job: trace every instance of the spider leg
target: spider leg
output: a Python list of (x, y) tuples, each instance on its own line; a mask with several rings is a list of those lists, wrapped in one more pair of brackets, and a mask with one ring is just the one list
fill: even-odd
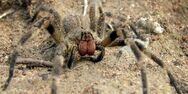
[(155, 55), (149, 51), (145, 50), (147, 49), (142, 49), (143, 53), (151, 59), (156, 63), (162, 68), (166, 71), (170, 81), (170, 83), (175, 89), (178, 94), (183, 94), (180, 88), (181, 87), (178, 87), (176, 79), (174, 77), (168, 68), (166, 67), (164, 62), (159, 58)]
[(72, 47), (70, 53), (68, 54), (70, 54), (68, 58), (68, 62), (67, 65), (69, 69), (71, 69), (77, 61), (75, 55), (76, 55), (76, 51), (77, 51), (76, 47)]
[[(24, 45), (24, 44), (32, 35), (36, 30), (36, 28), (37, 30), (39, 26), (39, 29), (43, 23), (45, 18), (42, 18), (40, 19), (31, 25), (28, 29), (29, 31), (22, 36), (19, 42), (21, 46)], [(35, 29), (35, 30), (31, 29), (31, 27), (38, 27), (33, 29)]]
[(175, 91), (176, 89), (177, 94), (183, 94), (181, 90), (180, 91), (180, 87), (177, 85), (177, 83), (174, 77), (171, 73), (170, 71), (167, 71), (168, 76), (170, 80), (170, 83), (173, 87), (174, 85)]
[(14, 52), (9, 56), (8, 61), (9, 67), (10, 65), (9, 72), (9, 76), (6, 81), (3, 87), (3, 91), (6, 90), (10, 83), (12, 79), (14, 72), (14, 68), (15, 66), (18, 53), (18, 52), (14, 50)]
[(94, 32), (96, 32), (96, 25), (97, 27), (96, 22), (96, 6), (93, 2), (90, 6), (89, 13), (90, 25), (90, 29)]
[(142, 90), (143, 88), (143, 94), (148, 94), (148, 89), (147, 76), (145, 70), (145, 66), (143, 64), (142, 58), (143, 58), (142, 54), (140, 50), (136, 44), (135, 42), (131, 41), (128, 40), (128, 44), (133, 52), (139, 64), (138, 64), (140, 69), (142, 82), (142, 88), (143, 86)]
[(52, 79), (51, 90), (51, 94), (57, 94), (57, 90), (56, 79)]
[(101, 51), (99, 55), (96, 57), (92, 57), (88, 56), (90, 57), (86, 56), (81, 57), (81, 60), (86, 60), (91, 61), (95, 63), (99, 62), (100, 61), (104, 58), (105, 52), (105, 48), (103, 46), (99, 45), (96, 46), (96, 50), (97, 50)]
[(108, 45), (108, 47), (121, 46), (125, 46), (126, 44), (125, 43), (125, 39), (120, 37), (117, 38)]
[(62, 53), (62, 50), (60, 46), (57, 46), (60, 48), (56, 50), (57, 55), (55, 57), (53, 63), (52, 77), (51, 90), (51, 94), (57, 94), (57, 88), (58, 90), (57, 81), (58, 79), (60, 74), (61, 76), (62, 72), (62, 66), (63, 68), (62, 64), (64, 61), (64, 56), (63, 58), (61, 51)]
[[(94, 32), (96, 32), (99, 37), (99, 38), (103, 38), (104, 37), (105, 23), (105, 14), (103, 12), (102, 7), (97, 5), (96, 2), (93, 2), (90, 6), (89, 13), (90, 25), (90, 29)], [(99, 12), (99, 15), (97, 15), (97, 12)]]
[[(177, 83), (175, 79), (171, 73), (170, 70), (169, 71), (167, 67), (166, 67), (164, 62), (159, 58), (155, 55), (149, 51), (148, 51), (143, 47), (146, 45), (140, 44), (137, 42), (137, 46), (139, 49), (140, 50), (147, 56), (160, 66), (162, 68), (165, 70), (169, 78), (170, 82), (170, 83), (175, 89), (178, 94), (183, 94), (179, 87), (178, 87)], [(145, 40), (137, 31), (135, 27), (132, 25), (130, 25), (130, 27), (132, 30), (140, 40)]]
[[(10, 82), (13, 76), (14, 68), (14, 67), (17, 62), (17, 54), (18, 56), (17, 49), (21, 46), (23, 46), (30, 37), (31, 37), (35, 30), (32, 30), (31, 32), (31, 27), (41, 27), (44, 22), (48, 17), (43, 17), (45, 18), (42, 18), (35, 22), (28, 28), (29, 32), (28, 32), (22, 36), (23, 37), (19, 40), (18, 45), (14, 50), (12, 54), (10, 55), (8, 59), (8, 63), (10, 64), (9, 73), (9, 77), (7, 78), (7, 82), (6, 80), (4, 87), (3, 85), (3, 90), (6, 90), (9, 85)], [(30, 60), (29, 61), (28, 59), (24, 61), (28, 61), (27, 62), (24, 62), (25, 63), (27, 64), (26, 65), (30, 64), (31, 67), (36, 67), (40, 66), (41, 67), (43, 66), (48, 67), (52, 67), (48, 61), (49, 64), (48, 64), (45, 62), (44, 61)], [(56, 39), (54, 40), (59, 39), (57, 42), (57, 44), (60, 40), (59, 37), (59, 35), (62, 35), (60, 34), (59, 33), (58, 38), (53, 38)], [(36, 63), (36, 61), (39, 63), (35, 64), (32, 64), (30, 63), (35, 61)], [(50, 29), (48, 28), (46, 29), (51, 30), (51, 27)], [(54, 34), (54, 33), (52, 33), (52, 37)], [(23, 63), (23, 59), (22, 62), (21, 62), (19, 63)], [(55, 33), (55, 35), (57, 35), (56, 32)], [(59, 18), (57, 17), (56, 17), (57, 19)], [(55, 20), (58, 21), (60, 20)]]
[(143, 94), (148, 94), (148, 90), (147, 77), (146, 73), (145, 68), (141, 68), (140, 70), (141, 72), (141, 76), (143, 89)]
[(140, 50), (136, 44), (135, 42), (131, 41), (127, 42), (129, 43), (130, 47), (133, 52), (135, 56), (138, 61), (141, 61), (142, 57), (142, 54)]
[[(9, 85), (10, 82), (14, 74), (14, 68), (17, 62), (16, 63), (18, 52), (17, 51), (17, 47), (16, 49), (14, 49), (12, 54), (9, 55), (8, 62), (10, 66), (9, 71), (9, 76), (6, 82), (5, 83), (4, 87), (3, 85), (3, 90), (6, 90)], [(18, 44), (22, 46), (31, 36), (32, 34), (31, 30), (30, 32), (27, 32), (20, 40)]]
[(136, 29), (137, 28), (133, 25), (135, 24), (131, 24), (129, 25), (131, 29), (137, 37), (138, 39), (145, 40), (143, 37), (143, 36), (140, 35)]
[(103, 38), (104, 37), (105, 27), (105, 15), (104, 14), (101, 6), (98, 7), (99, 13), (100, 14), (97, 22), (97, 31), (99, 38)]
[[(103, 39), (103, 41), (101, 43), (102, 46), (106, 47), (106, 46), (110, 46), (111, 44), (112, 46), (116, 44), (116, 45), (119, 45), (119, 44), (121, 45), (124, 40), (123, 39), (122, 36), (123, 35), (121, 31), (117, 31), (115, 30), (115, 31), (113, 31), (109, 35)], [(115, 42), (112, 41), (116, 40)], [(119, 39), (118, 39), (119, 38)], [(117, 40), (116, 39), (117, 39)], [(112, 42), (113, 42), (113, 43)], [(111, 43), (112, 43), (112, 44)]]
[(29, 32), (25, 34), (20, 40), (17, 47), (16, 48), (16, 49), (14, 49), (12, 54), (10, 56), (9, 54), (8, 63), (10, 65), (9, 72), (9, 77), (7, 78), (7, 82), (6, 80), (4, 87), (3, 85), (3, 90), (6, 90), (9, 85), (10, 82), (13, 76), (14, 72), (14, 67), (15, 67), (18, 54), (17, 50), (19, 47), (20, 46), (22, 46), (31, 36), (33, 32)]

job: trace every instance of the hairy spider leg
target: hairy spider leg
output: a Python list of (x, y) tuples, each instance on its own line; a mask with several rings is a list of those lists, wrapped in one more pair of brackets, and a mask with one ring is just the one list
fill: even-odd
[[(150, 51), (147, 51), (147, 49), (143, 47), (143, 45), (136, 44), (140, 51), (141, 51), (148, 57), (152, 60), (162, 68), (165, 70), (169, 78), (170, 82), (170, 83), (175, 89), (177, 93), (178, 94), (183, 94), (180, 88), (181, 87), (178, 87), (176, 79), (174, 77), (168, 68), (166, 67), (164, 62)], [(133, 31), (137, 36), (139, 38), (142, 40), (144, 40), (142, 36), (141, 36), (133, 25), (130, 25), (130, 26)]]

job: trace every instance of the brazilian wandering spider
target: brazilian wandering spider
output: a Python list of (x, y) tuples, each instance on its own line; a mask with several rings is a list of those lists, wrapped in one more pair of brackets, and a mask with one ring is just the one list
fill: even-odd
[[(98, 62), (102, 60), (104, 55), (105, 55), (105, 51), (104, 47), (121, 46), (126, 45), (130, 46), (130, 47), (135, 55), (139, 63), (143, 62), (142, 59), (142, 53), (146, 54), (149, 57), (159, 65), (166, 70), (167, 73), (170, 79), (170, 81), (175, 88), (178, 94), (181, 94), (181, 92), (178, 88), (176, 84), (176, 82), (174, 78), (168, 69), (167, 69), (162, 60), (161, 60), (153, 54), (146, 49), (143, 44), (138, 42), (139, 41), (134, 41), (134, 38), (127, 36), (128, 31), (126, 33), (124, 29), (128, 27), (121, 25), (113, 25), (114, 29), (110, 29), (110, 32), (104, 32), (108, 30), (109, 30), (105, 22), (105, 16), (102, 10), (102, 6), (97, 8), (98, 10), (100, 15), (98, 19), (96, 20), (95, 14), (94, 10), (96, 6), (90, 6), (89, 17), (90, 21), (89, 19), (90, 26), (88, 27), (83, 26), (85, 19), (84, 17), (78, 15), (74, 15), (66, 16), (65, 18), (61, 18), (61, 17), (54, 9), (44, 5), (43, 6), (39, 6), (38, 10), (34, 15), (31, 22), (33, 22), (32, 26), (40, 28), (44, 28), (48, 30), (48, 31), (56, 42), (55, 46), (57, 46), (56, 52), (53, 63), (45, 61), (40, 61), (34, 60), (34, 61), (27, 59), (21, 58), (17, 58), (17, 47), (9, 57), (10, 69), (10, 74), (9, 78), (6, 83), (4, 89), (7, 87), (13, 74), (13, 69), (15, 64), (25, 64), (30, 67), (54, 67), (54, 71), (57, 69), (61, 69), (60, 65), (62, 66), (60, 61), (58, 60), (62, 59), (65, 61), (68, 68), (72, 68), (73, 65), (78, 61), (83, 59), (84, 60), (88, 60), (94, 62)], [(143, 86), (143, 90), (144, 94), (148, 93), (147, 92), (147, 82), (146, 75), (144, 67), (140, 64), (139, 64), (142, 76)], [(32, 34), (33, 32), (30, 31), (22, 37), (19, 44), (23, 45)], [(131, 24), (130, 27), (135, 34), (137, 39), (144, 40), (139, 34), (135, 28), (134, 29), (134, 24)], [(40, 12), (45, 12), (47, 15), (40, 17)], [(96, 50), (99, 50), (99, 54), (97, 54), (97, 56), (94, 55)], [(94, 38), (96, 38), (96, 35), (99, 39), (99, 40)]]

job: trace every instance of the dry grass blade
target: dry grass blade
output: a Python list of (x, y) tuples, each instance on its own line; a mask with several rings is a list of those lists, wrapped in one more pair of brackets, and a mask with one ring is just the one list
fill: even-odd
[(87, 12), (88, 4), (88, 0), (84, 0), (84, 9), (83, 16), (85, 16)]
[(0, 15), (0, 19), (1, 19), (6, 16), (15, 12), (15, 10), (14, 9), (10, 9), (4, 12), (4, 13)]

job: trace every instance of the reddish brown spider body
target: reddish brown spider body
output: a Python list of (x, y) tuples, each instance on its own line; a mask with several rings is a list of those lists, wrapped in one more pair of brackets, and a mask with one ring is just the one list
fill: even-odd
[(85, 33), (85, 31), (82, 35), (82, 37), (78, 47), (79, 51), (79, 54), (82, 56), (89, 55), (90, 56), (94, 54), (96, 49), (96, 44), (93, 37), (91, 33)]

